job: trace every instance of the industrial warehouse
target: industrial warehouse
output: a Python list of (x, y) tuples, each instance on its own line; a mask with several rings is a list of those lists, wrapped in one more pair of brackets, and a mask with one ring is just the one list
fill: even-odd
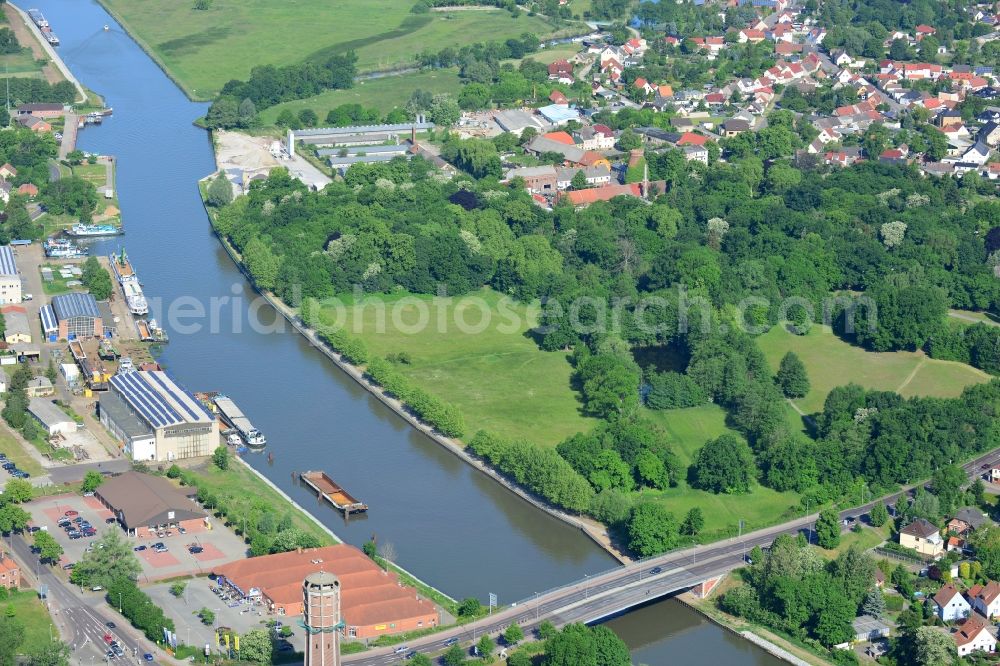
[(335, 574), (341, 585), (341, 616), (345, 624), (344, 635), (349, 638), (366, 639), (436, 626), (439, 621), (438, 611), (431, 602), (419, 598), (415, 589), (401, 584), (396, 574), (384, 571), (358, 549), (348, 544), (337, 545), (249, 558), (217, 567), (214, 572), (220, 585), (228, 586), (237, 596), (262, 603), (268, 610), (280, 615), (297, 616), (303, 613), (302, 581), (311, 574), (322, 571)]
[(70, 293), (54, 296), (51, 300), (52, 309), (56, 319), (58, 335), (59, 339), (72, 340), (79, 338), (103, 337), (104, 331), (103, 320), (93, 295), (80, 293)]
[(164, 462), (208, 455), (219, 445), (219, 428), (215, 417), (197, 400), (162, 371), (139, 371), (116, 374), (109, 381), (110, 391), (99, 399), (101, 422), (117, 437), (133, 460)]

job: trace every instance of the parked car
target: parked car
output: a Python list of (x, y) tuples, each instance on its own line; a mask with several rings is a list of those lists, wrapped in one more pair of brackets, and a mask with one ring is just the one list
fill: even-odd
[(144, 660), (148, 662), (153, 662), (154, 658), (152, 654), (147, 652), (148, 653), (144, 653), (143, 658)]
[(117, 520), (117, 519), (113, 517), (110, 517), (105, 519), (105, 523), (108, 524), (113, 524), (118, 521)]
[(78, 516), (79, 514), (80, 513), (74, 510), (68, 510), (64, 512), (64, 515), (70, 517)]
[(75, 563), (69, 563), (61, 567), (65, 570), (71, 570), (75, 567)]
[(72, 531), (68, 533), (68, 537), (72, 540), (74, 540), (82, 538), (82, 534), (80, 532), (76, 531)]
[(141, 545), (134, 547), (133, 551), (138, 552), (145, 551), (148, 547), (144, 545)]
[(101, 591), (104, 589), (103, 587), (99, 585), (95, 585), (90, 588), (91, 590), (97, 592), (97, 591)]
[(196, 554), (204, 552), (204, 548), (200, 546), (192, 546), (188, 549), (191, 554)]

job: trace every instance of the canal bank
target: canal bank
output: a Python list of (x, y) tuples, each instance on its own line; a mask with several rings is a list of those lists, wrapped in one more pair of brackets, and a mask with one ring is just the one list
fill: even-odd
[[(80, 135), (80, 148), (118, 156), (118, 187), (122, 209), (130, 221), (127, 237), (96, 242), (90, 247), (93, 254), (106, 255), (122, 246), (143, 269), (144, 286), (160, 297), (152, 305), (159, 319), (170, 326), (171, 341), (158, 360), (188, 389), (224, 389), (266, 434), (275, 459), (251, 455), (245, 461), (344, 540), (359, 546), (373, 535), (396, 546), (397, 562), (452, 597), (498, 595), (503, 605), (613, 566), (613, 560), (581, 533), (508, 492), (405, 423), (331, 363), (266, 304), (256, 305), (255, 296), (209, 227), (195, 183), (215, 168), (208, 134), (190, 124), (205, 112), (205, 105), (191, 103), (94, 0), (39, 0), (38, 7), (61, 26), (61, 55), (75, 75), (105, 96), (116, 116)], [(625, 634), (638, 662), (658, 664), (680, 660), (690, 664), (778, 664), (773, 657), (711, 624), (672, 600), (648, 607), (640, 646), (627, 630), (637, 623), (631, 614), (616, 619), (616, 630)], [(371, 506), (368, 517), (354, 517), (348, 522), (291, 480), (291, 472), (324, 468)], [(219, 319), (196, 327), (189, 319), (164, 317), (175, 306), (191, 311), (197, 304), (221, 306)], [(256, 317), (265, 332), (247, 324)]]

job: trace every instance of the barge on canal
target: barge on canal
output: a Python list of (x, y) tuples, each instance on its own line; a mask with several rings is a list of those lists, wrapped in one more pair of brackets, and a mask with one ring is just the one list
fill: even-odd
[(236, 429), (248, 447), (259, 449), (266, 446), (266, 439), (260, 431), (256, 429), (231, 398), (218, 393), (213, 399), (216, 405), (224, 423)]
[(323, 471), (307, 471), (300, 474), (301, 480), (322, 498), (327, 500), (337, 509), (344, 513), (345, 517), (349, 517), (351, 513), (367, 512), (368, 506), (355, 498), (337, 484)]

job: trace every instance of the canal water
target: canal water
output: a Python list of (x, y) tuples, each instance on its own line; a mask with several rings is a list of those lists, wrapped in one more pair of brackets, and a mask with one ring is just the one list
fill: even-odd
[[(63, 42), (59, 52), (81, 83), (105, 96), (115, 114), (100, 127), (89, 127), (80, 134), (79, 148), (118, 156), (117, 186), (127, 235), (95, 244), (93, 252), (106, 253), (125, 246), (155, 310), (159, 308), (171, 338), (160, 360), (188, 390), (220, 390), (231, 396), (266, 435), (275, 461), (269, 465), (265, 456), (251, 455), (247, 460), (348, 542), (359, 545), (372, 536), (392, 544), (396, 561), (424, 580), (455, 597), (497, 595), (503, 605), (613, 566), (613, 560), (580, 532), (531, 507), (405, 424), (291, 330), (267, 333), (252, 329), (248, 321), (275, 322), (275, 312), (251, 305), (254, 294), (212, 233), (197, 192), (196, 181), (215, 170), (209, 135), (191, 124), (207, 107), (189, 101), (95, 0), (42, 0), (37, 3)], [(676, 602), (665, 602), (613, 621), (612, 626), (630, 641), (638, 661), (657, 665), (686, 655), (685, 663), (772, 663), (772, 658), (715, 627)], [(345, 520), (291, 480), (294, 471), (322, 469), (372, 507), (368, 516)], [(199, 307), (220, 312), (216, 320), (191, 317), (171, 323), (166, 311), (191, 312)], [(697, 637), (697, 649), (677, 651), (687, 635)]]

